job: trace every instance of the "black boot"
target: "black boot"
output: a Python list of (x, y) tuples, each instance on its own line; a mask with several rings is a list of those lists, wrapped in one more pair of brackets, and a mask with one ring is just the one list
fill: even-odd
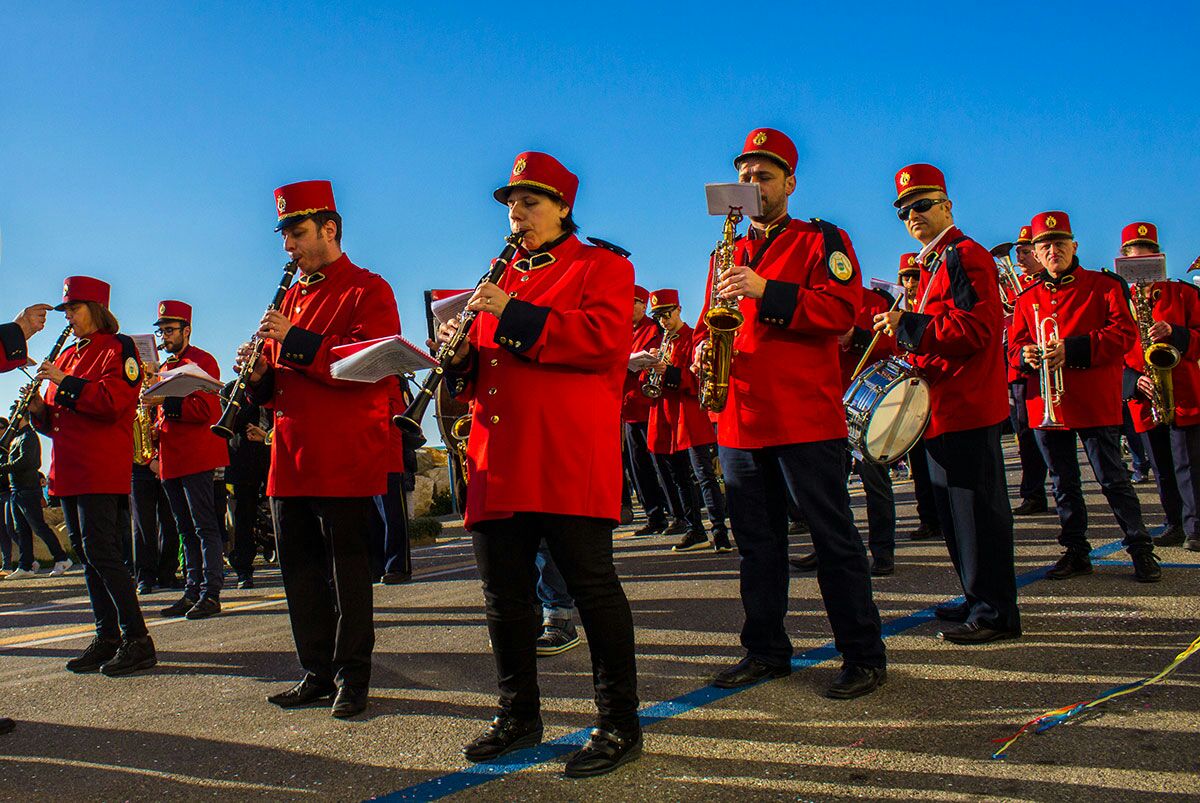
[(515, 750), (540, 744), (543, 736), (543, 724), (540, 717), (530, 720), (521, 720), (505, 715), (495, 717), (480, 736), (462, 748), (462, 752), (467, 759), (474, 762), (480, 762), (492, 760)]

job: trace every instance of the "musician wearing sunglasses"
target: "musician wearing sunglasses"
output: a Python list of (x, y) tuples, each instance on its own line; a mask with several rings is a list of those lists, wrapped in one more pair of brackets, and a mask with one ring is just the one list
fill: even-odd
[(130, 519), (121, 513), (131, 489), (130, 459), (133, 452), (133, 422), (142, 376), (138, 353), (131, 338), (118, 333), (119, 323), (108, 307), (111, 288), (106, 282), (84, 275), (66, 278), (62, 303), (55, 308), (65, 312), (76, 342), (62, 351), (53, 363), (43, 361), (34, 380), (49, 380), (43, 397), (35, 397), (28, 408), (35, 428), (52, 441), (49, 492), (60, 500), (68, 535), (75, 552), (82, 559), (87, 590), (96, 623), (96, 636), (82, 654), (66, 663), (67, 669), (76, 673), (100, 672), (115, 677), (155, 666), (156, 654), (139, 606), (133, 580), (125, 564), (122, 544), (129, 536)]
[[(1046, 489), (1047, 469), (1028, 419), (1026, 407), (1027, 385), (1030, 379), (1026, 372), (1010, 364), (1007, 368), (1007, 379), (1009, 387), (1010, 421), (1017, 442), (1021, 473), (1019, 490), (1022, 501), (1012, 511), (1014, 516), (1021, 516), (1041, 514), (1048, 512), (1048, 502)], [(1031, 238), (1031, 226), (1025, 225), (1020, 228), (1018, 236), (1014, 243), (1016, 265), (1021, 271), (1018, 277), (1023, 291), (1037, 281), (1036, 276), (1042, 269), (1036, 258)], [(1007, 323), (1007, 336), (1011, 339), (1012, 315)], [(1015, 308), (1015, 298), (1011, 303)]]
[[(1149, 342), (1143, 342), (1140, 336), (1126, 355), (1123, 393), (1132, 417), (1132, 423), (1150, 457), (1167, 521), (1167, 530), (1153, 540), (1155, 547), (1186, 545), (1189, 550), (1200, 551), (1200, 364), (1200, 293), (1194, 285), (1179, 281), (1159, 281), (1140, 288), (1144, 307), (1150, 311), (1150, 321), (1139, 321), (1139, 333), (1145, 327)], [(1122, 229), (1121, 256), (1147, 256), (1160, 253), (1157, 227), (1150, 222), (1133, 222)], [(1175, 362), (1174, 367), (1161, 369), (1163, 380), (1156, 386), (1147, 363), (1148, 349), (1161, 364)], [(1168, 395), (1166, 378), (1171, 382)]]
[(0, 324), (0, 373), (24, 366), (28, 359), (27, 340), (44, 328), (47, 313), (52, 307), (47, 304), (34, 304), (24, 309), (12, 322)]
[[(264, 314), (257, 334), (267, 346), (247, 378), (253, 389), (251, 402), (272, 409), (274, 420), (268, 488), (278, 540), (277, 551), (299, 663), (306, 673), (299, 683), (266, 699), (283, 709), (332, 702), (331, 715), (340, 719), (355, 716), (367, 708), (374, 636), (369, 529), (375, 506), (373, 497), (387, 492), (391, 424), (386, 380), (372, 384), (334, 379), (330, 373), (334, 346), (396, 335), (401, 328), (392, 289), (383, 278), (352, 263), (341, 248), (342, 222), (329, 181), (304, 181), (276, 188), (277, 231), (300, 276), (283, 297), (280, 309)], [(239, 348), (239, 368), (252, 352), (251, 343)]]
[(1019, 637), (1021, 632), (1015, 581), (1012, 524), (1000, 438), (1000, 423), (1009, 415), (1003, 356), (1003, 315), (996, 267), (990, 252), (966, 236), (955, 224), (943, 172), (929, 164), (911, 164), (898, 171), (895, 178), (897, 216), (922, 247), (915, 259), (922, 269), (918, 308), (876, 315), (875, 328), (895, 336), (901, 353), (907, 352), (930, 386), (931, 414), (924, 438), (937, 514), (965, 596), (963, 604), (940, 607), (936, 615), (948, 623), (937, 636), (945, 641), (969, 645)]
[(878, 612), (872, 597), (866, 552), (852, 517), (844, 470), (848, 431), (842, 397), (838, 338), (853, 326), (862, 292), (861, 274), (847, 234), (825, 220), (792, 220), (787, 203), (796, 186), (797, 148), (785, 134), (771, 128), (752, 129), (733, 161), (740, 182), (758, 184), (762, 198), (762, 214), (752, 218), (748, 234), (734, 243), (733, 266), (714, 278), (711, 266), (698, 330), (702, 332), (713, 289), (726, 299), (738, 298), (744, 322), (734, 337), (727, 403), (717, 416), (720, 461), (725, 474), (728, 510), (740, 557), (740, 589), (745, 618), (740, 638), (746, 657), (715, 675), (714, 686), (732, 688), (790, 675), (793, 648), (785, 623), (788, 603), (788, 501), (793, 500), (811, 527), (822, 597), (843, 666), (824, 694), (833, 699), (849, 699), (870, 693), (886, 680), (886, 658)]
[(1064, 211), (1047, 211), (1034, 216), (1031, 227), (1036, 256), (1045, 270), (1017, 300), (1007, 359), (1028, 374), (1027, 413), (1050, 474), (1061, 527), (1058, 543), (1066, 550), (1046, 577), (1057, 580), (1093, 573), (1087, 536), (1088, 514), (1082, 490), (1076, 440), (1080, 440), (1099, 485), (1124, 535), (1124, 544), (1133, 561), (1135, 578), (1141, 582), (1157, 582), (1162, 576), (1127, 469), (1121, 459), (1119, 441), (1122, 418), (1122, 374), (1126, 354), (1138, 337), (1130, 310), (1128, 289), (1117, 274), (1081, 268), (1069, 218)]
[[(612, 536), (621, 507), (620, 403), (632, 345), (629, 305), (633, 292), (633, 268), (621, 249), (594, 239), (589, 246), (577, 239), (573, 211), (579, 179), (551, 155), (529, 151), (516, 156), (507, 184), (495, 190), (492, 197), (507, 207), (509, 227), (520, 247), (497, 281), (481, 280), (466, 307), (477, 316), (451, 361), (450, 389), (458, 398), (472, 402), (465, 526), (472, 534), (500, 691), (497, 715), (481, 734), (462, 749), (468, 761), (489, 761), (517, 749), (538, 744), (543, 736), (535, 648), (543, 620), (534, 606), (537, 551), (543, 540), (574, 601), (589, 640), (598, 717), (586, 745), (566, 761), (565, 773), (573, 778), (604, 774), (640, 756), (643, 740), (638, 718), (633, 618), (614, 566)], [(439, 328), (439, 341), (451, 343), (459, 324), (455, 319)]]

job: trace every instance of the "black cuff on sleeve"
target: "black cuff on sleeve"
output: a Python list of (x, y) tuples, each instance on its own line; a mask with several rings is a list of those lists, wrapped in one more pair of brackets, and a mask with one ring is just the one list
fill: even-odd
[(1190, 331), (1187, 327), (1178, 325), (1172, 325), (1172, 330), (1168, 342), (1182, 354), (1186, 352), (1190, 342)]
[(165, 418), (173, 420), (181, 419), (184, 397), (170, 397), (165, 399), (162, 404), (163, 413)]
[(520, 354), (532, 347), (541, 335), (550, 312), (550, 308), (532, 304), (511, 297), (499, 320), (494, 337), (496, 343), (515, 354)]
[(311, 365), (315, 360), (324, 336), (297, 326), (292, 326), (282, 342), (279, 349), (282, 359), (297, 365), (304, 366)]
[(1065, 361), (1065, 366), (1072, 368), (1091, 368), (1091, 344), (1089, 335), (1076, 335), (1063, 338), (1063, 342)]
[(932, 316), (925, 314), (905, 311), (901, 314), (896, 327), (896, 334), (897, 344), (902, 348), (912, 353), (918, 353), (919, 347), (925, 331), (932, 320)]
[(758, 318), (762, 323), (782, 327), (788, 326), (793, 318), (798, 302), (799, 284), (769, 279), (766, 283), (759, 306)]
[(867, 330), (860, 327), (855, 327), (851, 336), (849, 344), (849, 348), (854, 351), (861, 353), (865, 352), (869, 346), (874, 336), (873, 332)]
[(1122, 399), (1127, 402), (1134, 397), (1138, 392), (1137, 385), (1138, 378), (1143, 374), (1127, 366), (1123, 368), (1122, 383)]
[(675, 366), (667, 366), (663, 373), (663, 385), (666, 389), (675, 390), (679, 388), (682, 380), (682, 369)]
[(87, 380), (72, 376), (67, 376), (59, 385), (54, 400), (54, 404), (70, 409), (74, 410), (77, 402), (82, 392)]
[(12, 322), (0, 324), (0, 346), (3, 350), (3, 355), (10, 361), (18, 361), (27, 357), (27, 343), (23, 331), (17, 323)]

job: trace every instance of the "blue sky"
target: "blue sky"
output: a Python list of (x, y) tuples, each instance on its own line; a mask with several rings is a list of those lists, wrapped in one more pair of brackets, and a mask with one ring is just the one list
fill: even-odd
[[(6, 318), (31, 300), (57, 301), (64, 275), (86, 272), (114, 282), (113, 308), (128, 333), (149, 331), (158, 299), (183, 298), (196, 306), (194, 341), (228, 366), (233, 349), (255, 326), (286, 258), (273, 231), (273, 187), (305, 178), (330, 178), (346, 221), (344, 247), (351, 258), (392, 281), (407, 334), (424, 336), (423, 289), (472, 285), (503, 243), (505, 212), (490, 196), (521, 149), (551, 151), (582, 178), (575, 214), (584, 231), (630, 248), (641, 285), (679, 287), (689, 318), (703, 298), (706, 257), (721, 227), (705, 214), (703, 184), (732, 178), (731, 158), (752, 126), (771, 125), (792, 134), (801, 153), (793, 215), (833, 220), (849, 232), (866, 275), (894, 278), (898, 255), (913, 244), (891, 210), (893, 172), (909, 161), (931, 161), (945, 169), (959, 224), (987, 246), (1010, 238), (1038, 210), (1065, 209), (1071, 215), (1085, 266), (1111, 266), (1122, 224), (1138, 218), (1159, 223), (1170, 272), (1179, 277), (1200, 251), (1200, 99), (1194, 55), (1200, 20), (1196, 4), (936, 4), (776, 5), (757, 18), (750, 7), (708, 3), (551, 5), (306, 3), (64, 3), (10, 4), (0, 28), (0, 278)], [(44, 333), (32, 343), (35, 355), (48, 351), (54, 336)], [(13, 397), (18, 380), (0, 377), (0, 396)]]

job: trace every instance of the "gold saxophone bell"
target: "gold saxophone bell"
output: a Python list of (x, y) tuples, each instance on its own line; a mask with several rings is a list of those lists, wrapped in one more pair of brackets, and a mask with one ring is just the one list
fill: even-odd
[(717, 288), (727, 271), (734, 266), (734, 243), (737, 225), (743, 217), (740, 209), (731, 208), (724, 223), (722, 240), (715, 247), (709, 308), (703, 319), (709, 333), (701, 345), (699, 357), (699, 405), (706, 410), (720, 413), (726, 406), (732, 365), (734, 336), (744, 323), (744, 315), (738, 308), (737, 299), (726, 299), (718, 294)]
[(1173, 370), (1179, 363), (1182, 356), (1178, 349), (1166, 343), (1154, 343), (1150, 336), (1150, 329), (1154, 323), (1152, 312), (1153, 302), (1162, 291), (1135, 285), (1131, 290), (1131, 306), (1138, 329), (1145, 365), (1145, 373), (1155, 388), (1150, 397), (1151, 417), (1154, 425), (1171, 424), (1174, 420)]
[[(148, 465), (156, 457), (157, 453), (153, 438), (154, 423), (147, 405), (139, 398), (133, 426), (134, 450), (134, 462), (140, 465)], [(142, 362), (142, 379), (141, 392), (143, 395), (151, 383), (150, 376), (146, 369), (146, 364)]]

